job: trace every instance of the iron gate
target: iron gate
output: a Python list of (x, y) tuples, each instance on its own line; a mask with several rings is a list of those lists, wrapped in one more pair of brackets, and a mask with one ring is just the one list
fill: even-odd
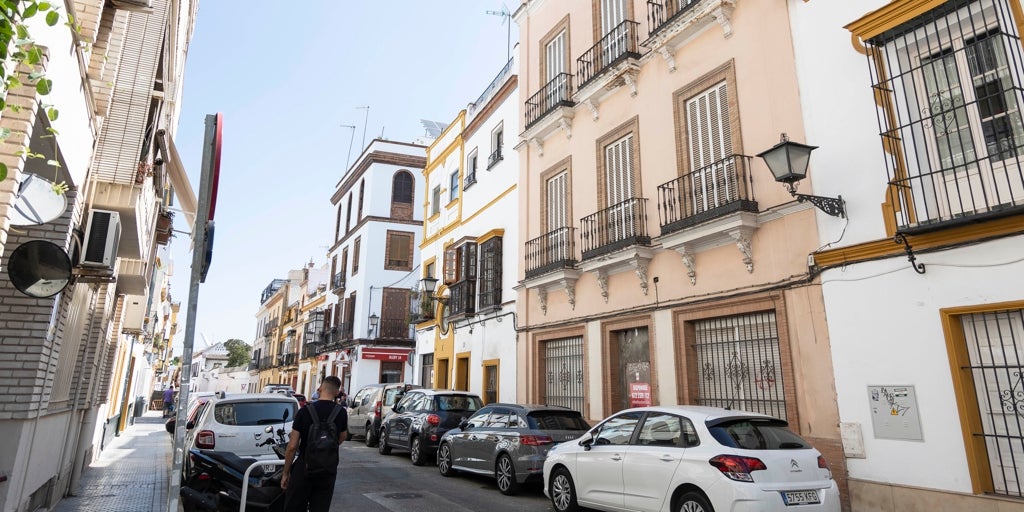
[(544, 342), (545, 394), (545, 404), (550, 405), (564, 406), (576, 411), (583, 413), (584, 399), (583, 342), (582, 336), (553, 340)]

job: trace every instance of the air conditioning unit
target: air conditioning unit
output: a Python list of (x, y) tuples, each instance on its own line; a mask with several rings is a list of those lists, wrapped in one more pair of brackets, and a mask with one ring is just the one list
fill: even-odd
[(86, 228), (80, 264), (84, 266), (95, 267), (100, 267), (112, 269), (115, 263), (121, 230), (120, 218), (118, 212), (103, 210), (90, 210)]

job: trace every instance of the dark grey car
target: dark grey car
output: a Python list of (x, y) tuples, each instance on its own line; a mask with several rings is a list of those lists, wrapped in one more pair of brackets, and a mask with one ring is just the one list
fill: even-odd
[(500, 491), (507, 495), (514, 494), (523, 482), (543, 479), (543, 465), (548, 451), (558, 443), (575, 439), (587, 431), (590, 427), (579, 412), (560, 406), (526, 405), (497, 403), (488, 405), (460, 424), (459, 428), (450, 430), (442, 437), (437, 454), (438, 467), (443, 476), (453, 476), (457, 470), (494, 476)]

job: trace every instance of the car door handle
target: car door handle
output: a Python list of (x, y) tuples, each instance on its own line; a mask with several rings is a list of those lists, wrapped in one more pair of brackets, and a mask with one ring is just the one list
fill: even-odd
[(622, 458), (619, 454), (615, 454), (611, 456), (610, 459), (614, 461), (621, 461), (622, 459)]
[(665, 454), (660, 457), (660, 460), (667, 462), (675, 461), (677, 459), (673, 456), (668, 454)]

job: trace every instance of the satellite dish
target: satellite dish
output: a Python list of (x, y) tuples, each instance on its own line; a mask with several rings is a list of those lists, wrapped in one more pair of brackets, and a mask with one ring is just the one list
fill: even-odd
[(37, 298), (45, 298), (54, 296), (64, 290), (69, 284), (72, 274), (72, 265), (69, 256), (62, 248), (51, 242), (40, 240), (35, 240), (22, 244), (11, 253), (7, 264), (9, 277), (16, 289), (26, 295)]
[(13, 207), (11, 211), (11, 224), (18, 226), (28, 226), (45, 224), (62, 216), (66, 210), (67, 206), (66, 196), (54, 192), (52, 182), (35, 174), (29, 173), (23, 173), (19, 178)]

